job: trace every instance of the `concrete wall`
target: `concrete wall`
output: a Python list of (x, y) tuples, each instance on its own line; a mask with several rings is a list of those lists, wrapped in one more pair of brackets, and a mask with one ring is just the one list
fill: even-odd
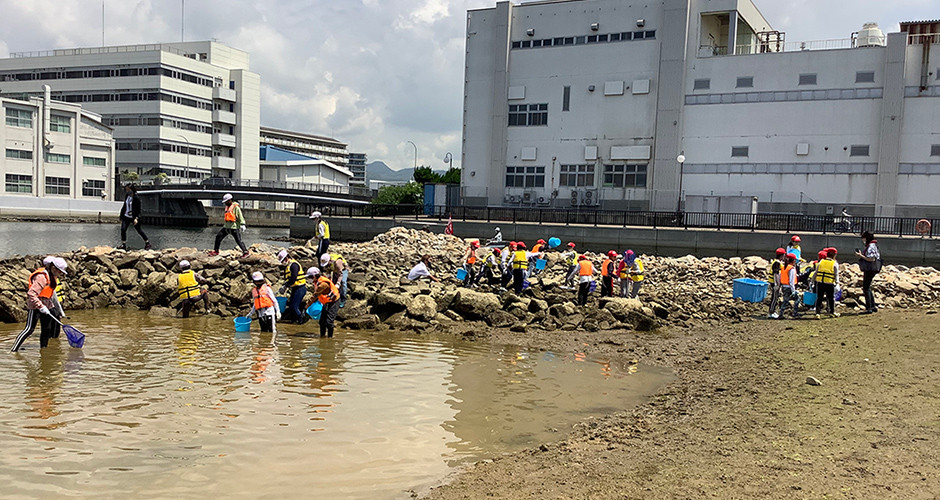
[[(290, 227), (291, 223), (292, 211), (257, 209), (251, 209), (245, 208), (243, 211), (248, 227)], [(224, 213), (223, 207), (209, 206), (204, 208), (210, 221), (217, 221), (222, 220)]]
[(110, 201), (81, 200), (64, 198), (46, 198), (0, 195), (0, 216), (40, 216), (85, 217), (101, 215), (108, 217), (118, 217), (123, 203)]

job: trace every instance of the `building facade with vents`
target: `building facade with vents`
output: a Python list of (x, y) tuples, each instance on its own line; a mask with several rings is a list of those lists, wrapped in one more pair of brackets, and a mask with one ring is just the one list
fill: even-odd
[(462, 193), (464, 204), (473, 205), (676, 211), (688, 197), (756, 196), (759, 210), (821, 214), (848, 207), (851, 213), (890, 216), (940, 216), (940, 34), (936, 21), (902, 23), (902, 32), (885, 35), (872, 24), (837, 39), (811, 42), (788, 41), (749, 0), (667, 0), (649, 4), (618, 0), (559, 0), (522, 3), (498, 2), (495, 7), (468, 11), (463, 132)]

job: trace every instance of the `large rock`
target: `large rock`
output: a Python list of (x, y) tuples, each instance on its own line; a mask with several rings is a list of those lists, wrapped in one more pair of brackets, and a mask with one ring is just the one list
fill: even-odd
[(632, 311), (642, 311), (644, 305), (637, 299), (633, 299), (612, 297), (605, 297), (600, 299), (599, 303), (599, 307), (608, 311), (618, 320), (622, 321), (626, 320)]
[(516, 323), (518, 320), (515, 316), (506, 311), (498, 310), (487, 315), (486, 320), (487, 324), (493, 327), (500, 328), (508, 327)]
[(150, 274), (140, 287), (140, 306), (143, 308), (149, 308), (157, 304), (167, 303), (172, 293), (178, 290), (175, 275), (170, 275), (160, 272), (155, 272)]
[(421, 321), (431, 321), (437, 314), (437, 302), (431, 297), (427, 295), (416, 295), (410, 302), (407, 307), (407, 311), (410, 316)]
[(380, 319), (374, 314), (364, 316), (350, 319), (343, 321), (343, 327), (354, 330), (369, 330), (374, 329), (380, 324)]
[(9, 323), (14, 323), (25, 322), (27, 318), (27, 312), (23, 303), (11, 297), (7, 295), (2, 295), (0, 298), (0, 322)]
[(373, 308), (374, 312), (384, 317), (398, 313), (406, 310), (410, 302), (411, 298), (403, 294), (389, 291), (382, 291), (375, 295), (374, 299)]
[(465, 289), (463, 289), (458, 292), (451, 307), (467, 319), (474, 320), (486, 319), (485, 317), (500, 310), (500, 303), (497, 297), (491, 294), (486, 294)]
[(138, 283), (139, 273), (137, 269), (131, 268), (127, 269), (119, 269), (119, 282), (121, 287), (126, 288), (135, 287)]
[(368, 302), (361, 300), (350, 299), (345, 303), (344, 307), (339, 310), (337, 317), (340, 321), (345, 321), (367, 315), (370, 313)]

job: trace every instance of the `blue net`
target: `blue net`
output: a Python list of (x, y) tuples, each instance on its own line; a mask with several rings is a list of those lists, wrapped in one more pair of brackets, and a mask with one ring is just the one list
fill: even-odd
[(66, 335), (70, 346), (74, 348), (82, 348), (85, 340), (85, 336), (82, 332), (75, 328), (69, 325), (63, 325), (62, 328)]

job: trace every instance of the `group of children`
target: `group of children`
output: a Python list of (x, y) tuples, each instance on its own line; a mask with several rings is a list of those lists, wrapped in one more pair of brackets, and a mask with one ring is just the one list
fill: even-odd
[[(618, 256), (617, 252), (610, 250), (607, 254), (607, 258), (602, 262), (600, 271), (601, 277), (601, 297), (613, 297), (616, 281), (619, 280), (620, 289), (619, 296), (626, 298), (636, 298), (645, 275), (643, 263), (632, 250), (627, 250)], [(578, 305), (585, 305), (594, 281), (594, 276), (597, 272), (588, 258), (584, 255), (576, 252), (574, 243), (568, 243), (569, 250), (564, 254), (565, 262), (569, 267), (564, 286), (567, 289), (571, 289), (576, 276), (578, 281)]]
[(824, 303), (830, 316), (838, 317), (839, 313), (835, 312), (835, 299), (841, 292), (839, 277), (839, 265), (836, 259), (838, 252), (836, 248), (831, 247), (820, 250), (817, 255), (817, 259), (807, 263), (802, 254), (799, 236), (794, 235), (786, 249), (778, 247), (775, 257), (768, 266), (768, 281), (772, 283), (770, 303), (768, 317), (774, 319), (783, 319), (789, 309), (792, 317), (798, 317), (801, 300), (799, 288), (817, 295), (814, 305), (815, 315), (819, 319)]

